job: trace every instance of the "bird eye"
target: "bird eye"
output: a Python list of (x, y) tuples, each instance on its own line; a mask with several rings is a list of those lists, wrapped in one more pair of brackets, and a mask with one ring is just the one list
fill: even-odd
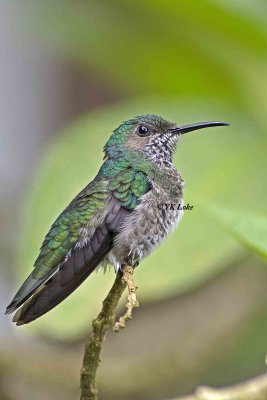
[(142, 137), (150, 135), (149, 134), (149, 130), (146, 126), (142, 125), (140, 127), (139, 125), (138, 131), (138, 135)]

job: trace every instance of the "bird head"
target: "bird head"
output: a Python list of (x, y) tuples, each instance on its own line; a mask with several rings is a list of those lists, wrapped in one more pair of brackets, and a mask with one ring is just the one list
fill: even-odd
[(175, 123), (170, 122), (159, 116), (155, 115), (142, 115), (124, 122), (116, 129), (114, 131), (104, 148), (106, 157), (117, 156), (127, 150), (141, 152), (145, 154), (149, 157), (156, 160), (162, 159), (171, 161), (178, 140), (180, 136), (188, 132), (204, 128), (218, 126), (225, 126), (230, 124), (219, 122), (205, 122), (180, 126)]

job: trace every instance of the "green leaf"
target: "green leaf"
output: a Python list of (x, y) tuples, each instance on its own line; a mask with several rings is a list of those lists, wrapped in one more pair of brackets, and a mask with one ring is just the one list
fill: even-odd
[(225, 206), (210, 204), (207, 200), (205, 207), (210, 214), (219, 222), (226, 231), (242, 244), (252, 251), (266, 259), (267, 257), (267, 217), (256, 215), (254, 210), (256, 205), (252, 208), (248, 208), (246, 212), (241, 212), (239, 210), (223, 207)]

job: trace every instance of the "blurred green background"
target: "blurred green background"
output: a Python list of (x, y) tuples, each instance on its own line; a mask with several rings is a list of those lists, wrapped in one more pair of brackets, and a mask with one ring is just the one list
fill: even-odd
[[(265, 1), (212, 0), (194, 1), (145, 0), (125, 1), (11, 1), (3, 0), (0, 5), (0, 114), (1, 126), (0, 195), (1, 303), (3, 309), (31, 269), (44, 235), (57, 215), (79, 191), (95, 176), (102, 162), (102, 148), (111, 132), (121, 121), (140, 114), (153, 113), (182, 124), (211, 120), (231, 122), (231, 127), (191, 133), (180, 142), (174, 162), (185, 180), (185, 202), (194, 205), (193, 210), (186, 212), (178, 230), (136, 270), (135, 277), (141, 306), (125, 331), (118, 334), (110, 333), (106, 341), (99, 373), (99, 389), (103, 400), (122, 400), (165, 399), (191, 392), (198, 384), (227, 385), (265, 371), (264, 359), (267, 348), (267, 222), (266, 211), (267, 189), (266, 181), (267, 117), (267, 5)], [(62, 304), (28, 327), (13, 327), (9, 317), (0, 317), (0, 400), (33, 399), (77, 399), (79, 374), (85, 341), (89, 334), (91, 321), (97, 314), (114, 278), (113, 270), (107, 273), (97, 272)]]

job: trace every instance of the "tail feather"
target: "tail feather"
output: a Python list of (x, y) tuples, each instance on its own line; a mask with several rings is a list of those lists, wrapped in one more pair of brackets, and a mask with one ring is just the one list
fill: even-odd
[(42, 279), (35, 278), (33, 277), (33, 273), (30, 274), (16, 294), (11, 302), (7, 307), (5, 313), (5, 314), (9, 314), (13, 312), (18, 308), (35, 293), (37, 289), (47, 281), (55, 273), (57, 269), (55, 269), (50, 275), (48, 278), (46, 277)]
[(108, 233), (104, 241), (99, 247), (94, 243), (90, 242), (84, 247), (80, 249), (76, 249), (66, 262), (62, 266), (45, 284), (45, 285), (29, 299), (24, 304), (17, 312), (12, 320), (18, 325), (26, 324), (38, 318), (53, 308), (61, 302), (73, 292), (94, 270), (111, 249), (112, 242), (112, 238)]

